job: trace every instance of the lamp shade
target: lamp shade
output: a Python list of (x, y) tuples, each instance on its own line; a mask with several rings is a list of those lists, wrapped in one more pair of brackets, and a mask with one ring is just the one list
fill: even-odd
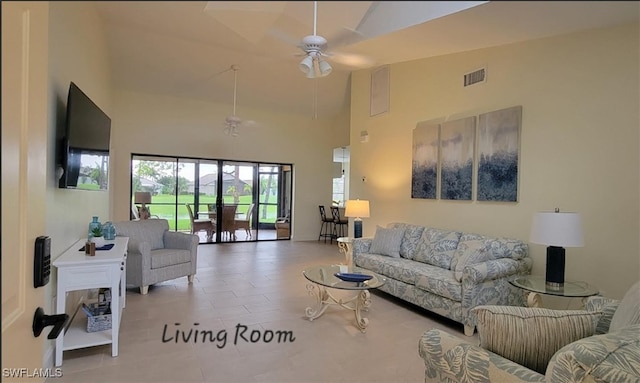
[(582, 227), (580, 215), (577, 213), (555, 211), (557, 212), (539, 212), (535, 214), (533, 218), (529, 242), (550, 246), (563, 247), (580, 247), (584, 246)]
[(139, 204), (147, 204), (151, 203), (151, 193), (149, 192), (135, 192), (134, 197), (134, 203)]
[(369, 217), (370, 213), (369, 208), (369, 200), (347, 200), (345, 210), (345, 216), (348, 217), (360, 218), (365, 217)]

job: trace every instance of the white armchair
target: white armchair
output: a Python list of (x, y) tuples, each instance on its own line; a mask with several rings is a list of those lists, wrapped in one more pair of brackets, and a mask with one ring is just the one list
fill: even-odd
[(128, 247), (126, 280), (128, 285), (139, 287), (141, 294), (147, 294), (149, 285), (181, 277), (187, 276), (189, 283), (193, 282), (197, 266), (197, 249), (199, 240), (197, 235), (188, 234), (179, 232), (169, 231), (168, 221), (164, 219), (144, 220), (115, 222), (116, 235), (129, 237)]

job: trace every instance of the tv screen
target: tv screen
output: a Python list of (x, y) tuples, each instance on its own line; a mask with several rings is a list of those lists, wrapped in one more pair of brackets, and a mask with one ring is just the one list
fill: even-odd
[(65, 134), (61, 142), (62, 166), (64, 171), (59, 183), (60, 188), (74, 188), (92, 190), (106, 190), (108, 185), (108, 168), (111, 120), (75, 83), (71, 82), (69, 88), (66, 112)]

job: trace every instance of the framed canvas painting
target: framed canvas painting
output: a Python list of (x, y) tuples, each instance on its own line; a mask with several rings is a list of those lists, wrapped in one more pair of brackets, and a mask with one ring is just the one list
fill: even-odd
[(438, 166), (438, 154), (439, 124), (428, 122), (419, 122), (413, 132), (412, 165), (412, 175), (411, 198), (436, 199)]
[(517, 106), (480, 115), (478, 125), (478, 154), (479, 160), (477, 180), (477, 201), (486, 201), (517, 202), (518, 192), (519, 146), (522, 111), (522, 106)]
[(472, 200), (475, 135), (475, 125), (476, 117), (474, 116), (453, 121), (442, 123), (440, 136), (441, 166), (440, 198), (448, 200)]

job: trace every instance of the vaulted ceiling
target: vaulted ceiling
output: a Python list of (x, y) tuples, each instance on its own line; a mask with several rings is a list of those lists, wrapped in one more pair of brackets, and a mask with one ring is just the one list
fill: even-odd
[(105, 23), (112, 75), (116, 87), (127, 89), (233, 104), (234, 79), (231, 65), (237, 65), (237, 95), (238, 115), (247, 106), (281, 110), (313, 116), (314, 87), (317, 87), (317, 115), (331, 116), (349, 104), (349, 79), (352, 70), (494, 46), (637, 21), (640, 13), (639, 1), (497, 1), (394, 1), (354, 2), (322, 1), (317, 2), (317, 34), (328, 39), (328, 51), (335, 54), (327, 59), (333, 67), (333, 73), (318, 79), (308, 79), (298, 68), (302, 51), (296, 46), (304, 36), (314, 34), (314, 2), (306, 1), (231, 2), (211, 1), (99, 1), (96, 5)]

